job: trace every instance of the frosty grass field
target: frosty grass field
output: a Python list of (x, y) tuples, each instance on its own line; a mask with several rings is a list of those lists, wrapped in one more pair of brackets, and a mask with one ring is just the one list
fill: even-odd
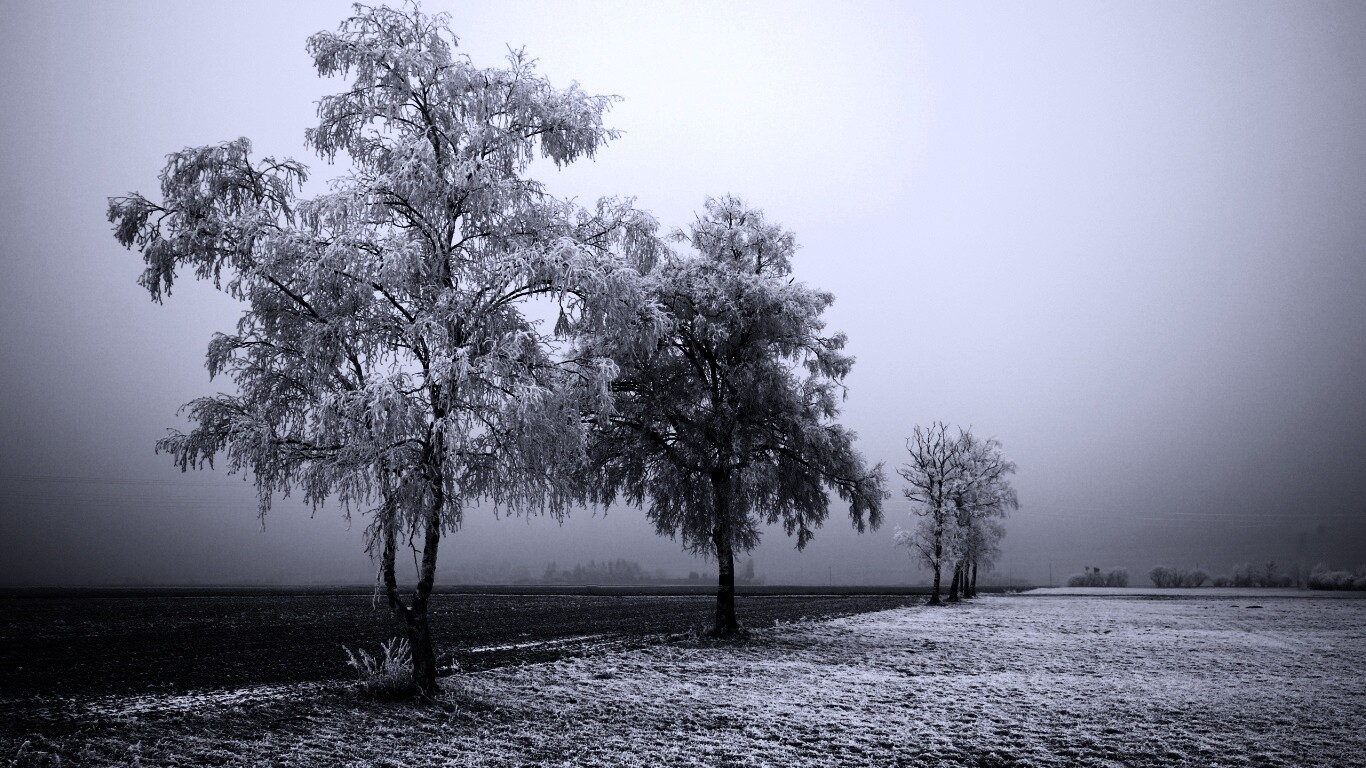
[(1366, 600), (1260, 590), (1242, 593), (1202, 590), (1190, 597), (1034, 594), (991, 596), (940, 609), (921, 605), (835, 619), (752, 627), (748, 641), (732, 645), (664, 638), (640, 648), (607, 647), (584, 656), (466, 674), (444, 680), (446, 708), (361, 701), (344, 681), (258, 686), (201, 693), (87, 697), (53, 704), (30, 719), (23, 733), (0, 730), (0, 760), (18, 764), (143, 765), (588, 765), (1263, 766), (1364, 766), (1366, 755)]

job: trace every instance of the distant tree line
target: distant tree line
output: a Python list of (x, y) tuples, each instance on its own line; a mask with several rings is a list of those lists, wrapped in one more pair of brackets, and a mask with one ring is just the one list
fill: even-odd
[(1190, 570), (1170, 568), (1159, 565), (1149, 570), (1149, 578), (1155, 586), (1165, 588), (1188, 587), (1199, 587), (1209, 579), (1209, 575), (1199, 568)]
[[(1302, 588), (1335, 590), (1344, 589), (1366, 589), (1366, 566), (1359, 567), (1356, 571), (1330, 570), (1322, 564), (1316, 566), (1307, 573), (1301, 565), (1286, 573), (1274, 560), (1261, 565), (1243, 563), (1235, 565), (1230, 573), (1211, 577), (1201, 569), (1187, 570), (1156, 566), (1149, 573), (1149, 578), (1156, 587), (1200, 587), (1208, 581), (1216, 588)], [(1073, 584), (1069, 581), (1070, 586), (1097, 586), (1093, 584)]]
[[(538, 583), (547, 584), (588, 585), (621, 585), (670, 584), (700, 581), (700, 575), (692, 571), (688, 579), (670, 577), (662, 568), (647, 572), (638, 562), (624, 559), (615, 560), (600, 562), (590, 560), (588, 564), (578, 563), (571, 568), (562, 568), (555, 562), (548, 563)], [(753, 558), (749, 558), (736, 575), (736, 583), (746, 585), (762, 583), (755, 575)]]
[(1366, 590), (1366, 565), (1362, 565), (1352, 572), (1340, 570), (1329, 570), (1324, 566), (1318, 566), (1310, 575), (1308, 581), (1308, 588), (1322, 590)]
[(1294, 574), (1282, 573), (1275, 561), (1269, 561), (1261, 566), (1245, 563), (1235, 565), (1230, 575), (1215, 576), (1213, 587), (1275, 587), (1284, 588), (1304, 586), (1304, 576), (1298, 572)]
[(552, 562), (547, 565), (540, 582), (550, 584), (558, 583), (573, 584), (639, 584), (654, 580), (637, 562), (620, 559), (599, 563), (592, 560), (586, 565), (577, 563), (573, 568), (559, 569), (556, 563)]
[(1130, 578), (1128, 571), (1123, 568), (1115, 568), (1103, 573), (1099, 567), (1087, 567), (1082, 574), (1075, 574), (1069, 577), (1067, 583), (1067, 587), (1128, 587)]

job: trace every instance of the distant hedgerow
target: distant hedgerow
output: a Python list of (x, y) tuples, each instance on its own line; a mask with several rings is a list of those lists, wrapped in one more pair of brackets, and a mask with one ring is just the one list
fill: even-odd
[(1331, 571), (1320, 565), (1310, 575), (1308, 584), (1311, 589), (1324, 590), (1366, 590), (1366, 566), (1358, 567), (1355, 573), (1341, 570)]
[(1156, 587), (1200, 587), (1209, 577), (1205, 571), (1199, 569), (1189, 570), (1168, 568), (1164, 566), (1155, 566), (1149, 573), (1149, 578)]
[(1263, 567), (1244, 563), (1234, 566), (1232, 576), (1226, 579), (1226, 586), (1239, 587), (1276, 587), (1285, 588), (1295, 586), (1295, 580), (1291, 575), (1278, 573), (1278, 567), (1275, 561), (1269, 561)]
[(1070, 576), (1067, 583), (1067, 587), (1127, 587), (1129, 583), (1129, 572), (1123, 568), (1116, 568), (1104, 573), (1098, 568), (1091, 567), (1086, 569), (1083, 574), (1077, 574)]

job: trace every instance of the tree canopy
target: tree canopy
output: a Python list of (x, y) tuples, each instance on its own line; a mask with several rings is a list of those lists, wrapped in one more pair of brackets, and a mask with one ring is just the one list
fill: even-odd
[[(440, 537), (458, 528), (467, 505), (480, 502), (559, 514), (585, 493), (565, 467), (583, 462), (584, 414), (604, 409), (615, 367), (606, 357), (561, 355), (552, 337), (655, 321), (639, 289), (639, 274), (653, 265), (659, 250), (653, 218), (611, 198), (587, 210), (555, 198), (525, 172), (536, 156), (563, 165), (592, 155), (617, 135), (601, 121), (613, 98), (552, 86), (521, 51), (510, 53), (504, 67), (480, 69), (459, 53), (446, 15), (359, 6), (337, 31), (314, 34), (306, 45), (319, 75), (347, 78), (348, 87), (319, 101), (317, 125), (306, 131), (306, 144), (327, 161), (344, 153), (351, 163), (323, 195), (298, 199), (308, 169), (294, 160), (253, 159), (247, 138), (175, 152), (161, 174), (160, 202), (136, 194), (110, 199), (108, 215), (120, 243), (140, 251), (146, 266), (140, 281), (155, 301), (164, 300), (183, 271), (213, 283), (246, 306), (235, 330), (215, 335), (207, 352), (210, 375), (228, 375), (237, 391), (190, 402), (191, 432), (173, 432), (157, 445), (185, 468), (202, 466), (225, 454), (229, 470), (249, 472), (259, 490), (262, 516), (276, 495), (297, 491), (315, 506), (330, 498), (373, 514), (368, 532), (392, 606), (408, 627), (419, 685), (429, 693), (436, 685), (426, 614)], [(404, 539), (422, 554), (417, 585), (408, 603), (396, 591), (395, 549)], [(536, 298), (557, 302), (559, 321), (549, 330), (530, 318), (525, 305)]]
[(822, 314), (834, 297), (791, 279), (796, 237), (735, 197), (711, 199), (688, 232), (676, 231), (673, 239), (691, 246), (692, 254), (665, 256), (645, 278), (645, 292), (664, 312), (662, 328), (617, 329), (587, 336), (581, 355), (614, 359), (619, 368), (612, 417), (598, 420), (591, 453), (601, 473), (598, 498), (609, 503), (619, 496), (644, 506), (658, 533), (679, 537), (690, 551), (717, 556), (720, 573), (716, 633), (729, 635), (739, 628), (734, 616), (734, 550), (747, 551), (759, 543), (761, 525), (780, 523), (803, 549), (827, 516), (831, 490), (848, 504), (850, 520), (857, 530), (879, 526), (884, 493), (880, 465), (869, 468), (853, 446), (854, 434), (835, 422), (853, 358), (843, 353), (843, 334), (823, 335)]

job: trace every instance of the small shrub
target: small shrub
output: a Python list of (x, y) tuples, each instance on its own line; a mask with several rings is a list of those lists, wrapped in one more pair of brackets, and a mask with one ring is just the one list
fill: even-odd
[(411, 665), (411, 650), (407, 640), (402, 638), (394, 638), (382, 644), (382, 657), (378, 659), (359, 647), (355, 653), (344, 646), (348, 659), (347, 664), (356, 671), (360, 679), (360, 691), (366, 695), (381, 700), (396, 700), (405, 698), (412, 694), (414, 687)]
[(1230, 578), (1224, 575), (1220, 575), (1213, 579), (1212, 586), (1218, 588), (1222, 588), (1230, 586)]

